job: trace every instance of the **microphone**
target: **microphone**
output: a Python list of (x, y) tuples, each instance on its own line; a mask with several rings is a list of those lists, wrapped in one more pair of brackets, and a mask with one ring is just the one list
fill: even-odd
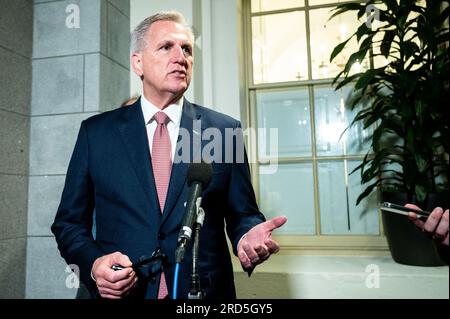
[(194, 224), (197, 218), (197, 212), (201, 202), (201, 192), (209, 185), (212, 174), (212, 165), (202, 162), (200, 163), (192, 163), (190, 164), (187, 176), (187, 181), (189, 188), (188, 200), (187, 201), (185, 213), (181, 224), (181, 228), (178, 237), (178, 247), (176, 251), (176, 262), (179, 263), (183, 260), (186, 246), (191, 238)]

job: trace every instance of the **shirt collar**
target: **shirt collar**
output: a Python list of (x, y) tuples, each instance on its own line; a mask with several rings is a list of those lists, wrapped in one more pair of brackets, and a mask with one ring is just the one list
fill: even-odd
[(153, 117), (156, 113), (160, 111), (164, 112), (177, 127), (180, 125), (182, 110), (184, 99), (184, 97), (182, 97), (176, 102), (167, 106), (163, 111), (157, 107), (144, 97), (143, 93), (141, 96), (141, 106), (144, 118), (146, 125), (151, 122)]

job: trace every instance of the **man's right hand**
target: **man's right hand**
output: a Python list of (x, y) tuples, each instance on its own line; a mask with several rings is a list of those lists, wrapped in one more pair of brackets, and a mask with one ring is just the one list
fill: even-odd
[[(97, 258), (94, 263), (92, 269), (92, 273), (95, 279), (101, 297), (111, 299), (119, 299), (127, 295), (133, 287), (137, 281), (136, 273), (131, 269), (132, 264), (129, 257), (119, 252), (114, 253)], [(124, 269), (115, 271), (111, 268), (115, 263), (124, 267)]]

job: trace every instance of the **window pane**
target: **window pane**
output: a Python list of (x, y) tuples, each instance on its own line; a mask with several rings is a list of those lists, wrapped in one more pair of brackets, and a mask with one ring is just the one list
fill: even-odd
[(314, 188), (313, 185), (312, 164), (308, 163), (304, 164), (280, 164), (276, 173), (272, 174), (260, 174), (260, 206), (267, 219), (282, 215), (284, 215), (288, 218), (288, 222), (282, 227), (276, 231), (279, 234), (315, 234)]
[[(365, 189), (369, 185), (361, 185), (360, 175), (356, 172), (348, 176), (349, 184), (349, 201), (350, 207), (352, 228), (361, 233), (365, 234), (378, 235), (379, 233), (379, 224), (378, 211), (379, 201), (377, 192), (375, 191), (368, 197), (361, 201), (357, 207), (356, 205), (356, 201), (359, 196)], [(348, 173), (352, 172), (360, 163), (362, 161), (354, 160), (348, 160)]]
[(278, 157), (303, 157), (312, 155), (311, 138), (311, 123), (310, 116), (309, 97), (307, 89), (301, 89), (299, 90), (291, 90), (279, 92), (258, 92), (256, 97), (257, 123), (260, 132), (264, 133), (268, 133), (270, 128), (275, 128), (278, 132), (278, 150), (273, 149), (275, 143), (270, 143), (270, 138), (264, 134), (259, 134), (258, 139), (258, 154), (259, 158), (267, 157), (271, 154), (278, 154)]
[(327, 4), (333, 3), (337, 5), (336, 6), (339, 4), (339, 0), (308, 0), (309, 6), (313, 6)]
[[(312, 79), (334, 78), (344, 67), (352, 53), (357, 51), (358, 47), (356, 39), (352, 39), (335, 59), (330, 64), (330, 57), (334, 47), (348, 38), (357, 28), (362, 21), (358, 22), (357, 17), (355, 12), (350, 12), (342, 14), (329, 21), (328, 20), (332, 13), (329, 11), (333, 8), (324, 8), (310, 11), (310, 37), (311, 45)], [(352, 69), (353, 73), (368, 69), (370, 65), (367, 56), (366, 59), (359, 63), (355, 63)]]
[(364, 200), (357, 206), (355, 205), (357, 198), (364, 188), (360, 185), (359, 174), (352, 174), (346, 179), (346, 173), (350, 172), (358, 165), (358, 161), (348, 161), (348, 166), (346, 171), (343, 160), (342, 161), (319, 162), (318, 165), (321, 230), (322, 234), (370, 234), (377, 235), (379, 232), (378, 219), (377, 198), (376, 194), (372, 194), (369, 199)]
[(364, 130), (362, 123), (357, 123), (350, 128), (341, 136), (345, 129), (352, 121), (356, 114), (362, 107), (357, 107), (351, 111), (346, 105), (348, 96), (353, 88), (345, 87), (337, 91), (329, 87), (315, 87), (314, 91), (315, 109), (315, 123), (316, 135), (317, 155), (322, 156), (349, 155), (366, 154), (370, 145), (369, 133), (370, 135), (372, 128)]
[(304, 12), (294, 12), (257, 17), (252, 18), (253, 43), (252, 44), (254, 84), (279, 82), (305, 80), (308, 79), (305, 21)]
[(304, 5), (304, 0), (252, 0), (251, 2), (251, 6), (252, 12), (258, 12), (275, 10), (292, 8), (299, 7), (303, 7)]

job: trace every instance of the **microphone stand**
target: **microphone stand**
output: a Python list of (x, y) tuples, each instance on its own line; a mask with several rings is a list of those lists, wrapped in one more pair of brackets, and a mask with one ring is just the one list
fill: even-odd
[(195, 224), (194, 235), (193, 253), (192, 262), (192, 270), (191, 279), (190, 290), (188, 294), (188, 299), (203, 299), (203, 294), (201, 290), (200, 283), (200, 277), (198, 271), (198, 266), (199, 244), (199, 237), (201, 229), (204, 219), (205, 213), (202, 207), (198, 207), (197, 219)]

